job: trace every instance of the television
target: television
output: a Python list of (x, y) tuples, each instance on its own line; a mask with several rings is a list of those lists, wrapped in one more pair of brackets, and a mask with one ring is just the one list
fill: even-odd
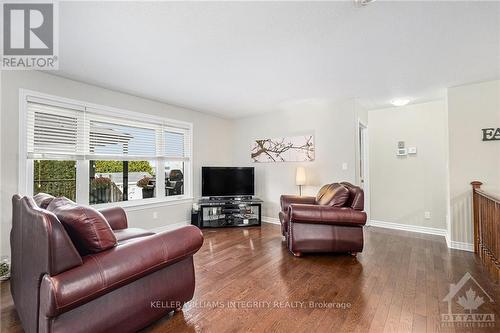
[(202, 197), (229, 197), (250, 196), (254, 195), (254, 167), (202, 167)]

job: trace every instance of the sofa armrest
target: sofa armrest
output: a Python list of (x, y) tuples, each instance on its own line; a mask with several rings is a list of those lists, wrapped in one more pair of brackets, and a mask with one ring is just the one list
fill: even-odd
[(316, 202), (316, 198), (312, 196), (308, 196), (286, 195), (281, 195), (280, 199), (281, 209), (283, 212), (287, 213), (289, 209), (291, 204), (305, 204), (314, 205)]
[(55, 276), (44, 275), (40, 289), (40, 298), (45, 303), (41, 307), (41, 313), (48, 317), (53, 317), (94, 299), (100, 296), (151, 273), (191, 256), (199, 250), (203, 242), (203, 235), (197, 227), (187, 226), (178, 229), (140, 238), (134, 241), (128, 242), (106, 251), (83, 257), (84, 264)]
[(344, 225), (347, 226), (362, 226), (366, 224), (367, 216), (365, 212), (355, 210), (351, 208), (343, 207), (336, 207), (316, 205), (298, 204), (292, 204), (290, 207), (290, 221), (293, 222), (319, 224)]
[(128, 228), (127, 216), (123, 208), (119, 207), (115, 207), (111, 208), (106, 208), (98, 211), (102, 213), (111, 227), (112, 230), (117, 230), (124, 229)]

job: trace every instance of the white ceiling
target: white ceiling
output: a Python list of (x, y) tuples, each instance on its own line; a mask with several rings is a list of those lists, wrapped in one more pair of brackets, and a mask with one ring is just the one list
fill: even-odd
[(407, 96), (415, 102), (442, 98), (446, 87), (500, 77), (500, 2), (376, 2), (364, 8), (356, 8), (351, 1), (341, 2), (222, 2), (87, 3), (60, 2), (60, 69), (58, 75), (125, 92), (228, 117), (239, 117), (276, 110), (285, 105), (305, 100), (320, 100), (335, 101), (355, 97), (368, 108), (387, 106), (391, 98)]

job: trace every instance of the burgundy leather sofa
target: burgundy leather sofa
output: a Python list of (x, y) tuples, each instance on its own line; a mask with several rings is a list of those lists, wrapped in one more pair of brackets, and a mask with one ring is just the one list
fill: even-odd
[(362, 189), (347, 182), (330, 184), (323, 186), (315, 197), (285, 195), (281, 195), (281, 211), (279, 215), (282, 233), (286, 240), (288, 249), (296, 256), (300, 256), (304, 253), (319, 252), (345, 252), (355, 255), (363, 250), (363, 227), (366, 223), (367, 216), (364, 210), (364, 194)]
[(167, 232), (155, 233), (140, 229), (128, 228), (125, 212), (120, 208), (105, 209), (100, 211), (109, 224), (117, 241), (110, 249), (97, 253), (81, 255), (65, 228), (54, 213), (42, 208), (47, 206), (43, 199), (36, 203), (33, 198), (14, 195), (13, 200), (13, 223), (10, 237), (12, 261), (11, 290), (15, 305), (25, 332), (134, 332), (145, 327), (173, 310), (180, 310), (184, 304), (192, 298), (195, 286), (195, 276), (192, 255), (197, 252), (203, 243), (203, 236), (199, 229), (193, 226), (188, 226)]

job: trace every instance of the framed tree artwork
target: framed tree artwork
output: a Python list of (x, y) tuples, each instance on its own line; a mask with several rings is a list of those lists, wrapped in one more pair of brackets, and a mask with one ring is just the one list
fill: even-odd
[(303, 136), (276, 138), (255, 140), (252, 145), (251, 156), (252, 161), (257, 162), (290, 162), (313, 161), (315, 157), (314, 135), (305, 135)]

